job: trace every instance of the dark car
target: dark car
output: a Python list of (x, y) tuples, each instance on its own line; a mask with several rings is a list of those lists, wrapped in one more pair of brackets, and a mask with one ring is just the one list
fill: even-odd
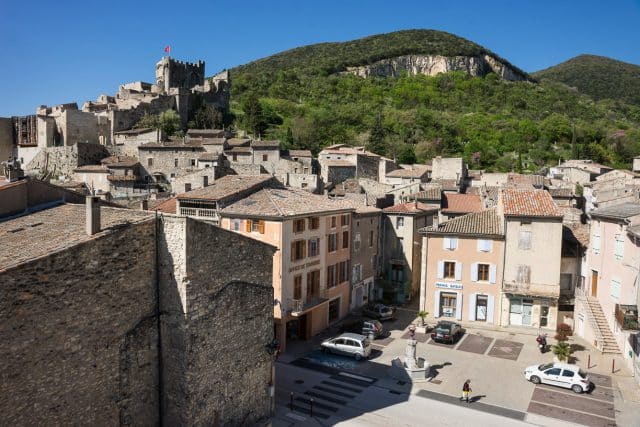
[(453, 343), (458, 340), (463, 333), (461, 325), (457, 323), (449, 321), (440, 321), (433, 330), (431, 334), (432, 339), (437, 342)]
[(356, 333), (361, 334), (368, 337), (371, 334), (373, 334), (374, 338), (378, 338), (384, 334), (384, 330), (383, 326), (381, 322), (377, 320), (363, 319), (354, 319), (352, 320), (348, 320), (343, 323), (340, 329), (341, 332), (352, 332)]
[(365, 316), (370, 317), (374, 319), (385, 320), (393, 319), (395, 315), (395, 308), (379, 303), (371, 303), (364, 307), (362, 313)]

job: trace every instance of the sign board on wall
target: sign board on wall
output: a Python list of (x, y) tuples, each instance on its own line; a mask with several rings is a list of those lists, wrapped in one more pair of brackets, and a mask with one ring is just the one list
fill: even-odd
[(460, 283), (439, 282), (438, 282), (435, 283), (436, 288), (452, 289), (456, 289), (459, 290), (463, 289), (463, 285)]

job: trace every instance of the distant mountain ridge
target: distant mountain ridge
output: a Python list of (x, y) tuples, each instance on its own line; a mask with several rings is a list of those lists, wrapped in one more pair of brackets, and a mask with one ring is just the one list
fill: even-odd
[(532, 73), (533, 77), (540, 80), (545, 79), (562, 83), (575, 88), (596, 100), (609, 99), (619, 100), (636, 105), (640, 105), (640, 66), (600, 56), (584, 54), (573, 58), (557, 65)]
[(485, 75), (490, 72), (496, 72), (504, 78), (519, 80), (528, 79), (528, 74), (486, 48), (468, 40), (446, 32), (433, 30), (406, 30), (371, 36), (346, 42), (322, 43), (295, 48), (234, 68), (231, 72), (247, 73), (264, 72), (269, 73), (290, 70), (305, 73), (314, 73), (331, 74), (348, 71), (365, 76), (371, 75), (390, 76), (406, 71), (410, 74), (419, 74), (434, 75), (440, 72), (463, 71), (473, 75)]

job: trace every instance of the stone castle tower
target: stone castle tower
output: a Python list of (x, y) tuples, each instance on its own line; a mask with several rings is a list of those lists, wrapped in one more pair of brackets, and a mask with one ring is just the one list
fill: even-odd
[(180, 88), (191, 89), (197, 86), (203, 86), (205, 79), (205, 62), (200, 60), (196, 63), (183, 62), (175, 60), (168, 56), (162, 58), (156, 65), (156, 84), (161, 91), (168, 93), (170, 88)]

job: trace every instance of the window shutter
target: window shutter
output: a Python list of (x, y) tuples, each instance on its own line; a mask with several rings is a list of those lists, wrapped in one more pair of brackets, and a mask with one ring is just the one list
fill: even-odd
[(245, 231), (249, 233), (250, 231), (251, 233), (251, 222), (253, 222), (249, 219), (247, 219), (245, 225), (246, 223), (246, 226)]
[(494, 323), (493, 316), (494, 318), (494, 296), (490, 295), (488, 296), (487, 313), (487, 322)]
[(469, 306), (468, 320), (472, 321), (476, 320), (476, 315), (475, 311), (476, 307), (476, 299), (477, 293), (473, 293), (470, 297)]
[(446, 237), (444, 237), (443, 242), (443, 249), (450, 249), (450, 238)]
[(455, 280), (461, 280), (462, 272), (462, 263), (458, 262), (456, 262), (455, 265)]
[(259, 233), (264, 234), (265, 230), (265, 221), (263, 220), (259, 220), (258, 227), (258, 229)]
[(437, 278), (442, 279), (444, 276), (444, 261), (438, 261), (437, 274)]
[(308, 255), (306, 253), (306, 249), (307, 249), (305, 244), (304, 243), (304, 241), (302, 241), (303, 244), (300, 245), (302, 250), (302, 258), (304, 258)]
[(436, 291), (435, 293), (434, 308), (434, 317), (436, 318), (440, 317), (439, 309), (440, 295), (440, 291)]
[(463, 294), (459, 292), (458, 294), (457, 292), (456, 307), (456, 318), (459, 320), (463, 319), (462, 318), (462, 302)]
[(294, 261), (295, 259), (295, 242), (292, 242), (291, 245), (291, 261)]
[(471, 266), (471, 280), (475, 282), (478, 281), (478, 264), (476, 263), (472, 263)]
[(450, 249), (454, 250), (457, 249), (458, 239), (456, 238), (451, 238), (450, 241)]
[(593, 239), (592, 246), (594, 253), (598, 254), (600, 250), (600, 237), (599, 233), (595, 233), (597, 234), (594, 234)]
[(495, 264), (491, 264), (490, 267), (489, 275), (489, 279), (490, 283), (494, 284), (496, 283), (496, 279), (497, 269)]

